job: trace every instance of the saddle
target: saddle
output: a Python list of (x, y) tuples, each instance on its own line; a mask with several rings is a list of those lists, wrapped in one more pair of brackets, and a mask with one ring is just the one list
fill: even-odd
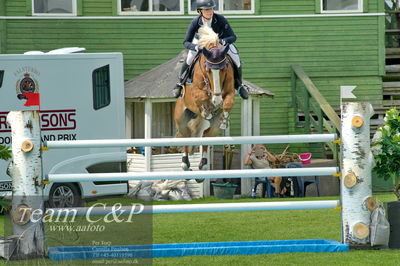
[[(184, 85), (187, 83), (187, 84), (191, 84), (193, 79), (195, 65), (199, 62), (200, 56), (201, 53), (197, 53), (197, 54), (190, 65), (188, 69), (184, 74), (182, 81), (183, 86)], [(235, 89), (239, 89), (238, 88), (241, 84), (240, 76), (238, 67), (237, 66), (233, 60), (229, 55), (227, 55), (227, 59), (232, 66), (233, 67), (234, 75), (234, 83)]]
[(199, 60), (200, 58), (200, 53), (197, 53), (197, 54), (194, 58), (192, 62), (189, 66), (187, 70), (184, 74), (182, 81), (183, 86), (185, 83), (191, 84), (193, 79), (194, 74), (194, 70), (195, 66)]

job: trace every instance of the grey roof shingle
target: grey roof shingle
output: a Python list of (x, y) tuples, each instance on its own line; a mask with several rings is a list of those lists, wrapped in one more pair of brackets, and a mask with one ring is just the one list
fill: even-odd
[[(178, 56), (146, 72), (126, 82), (125, 83), (125, 99), (152, 98), (172, 98), (172, 91), (178, 79), (178, 77), (182, 64), (186, 58), (187, 52), (186, 50), (181, 52)], [(265, 90), (254, 84), (243, 79), (243, 83), (249, 87), (249, 93), (252, 95), (257, 95), (269, 97), (274, 97), (273, 93), (267, 90)]]

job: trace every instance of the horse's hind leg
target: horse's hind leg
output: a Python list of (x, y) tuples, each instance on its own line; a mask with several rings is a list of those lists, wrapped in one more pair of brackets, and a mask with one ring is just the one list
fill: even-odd
[(199, 165), (199, 170), (209, 170), (209, 168), (207, 156), (208, 146), (206, 145), (201, 146), (202, 148), (201, 155), (201, 159)]
[(190, 169), (190, 163), (189, 159), (188, 146), (184, 146), (184, 151), (182, 157), (182, 161), (181, 166), (184, 171), (189, 171)]
[[(221, 132), (218, 121), (220, 120), (220, 116), (215, 116), (210, 122), (210, 127), (206, 130), (204, 131), (203, 136), (204, 137), (212, 137), (216, 136)], [(207, 145), (203, 145), (202, 148), (202, 157), (199, 164), (199, 169), (202, 170), (209, 170), (209, 166), (207, 157), (208, 147)]]

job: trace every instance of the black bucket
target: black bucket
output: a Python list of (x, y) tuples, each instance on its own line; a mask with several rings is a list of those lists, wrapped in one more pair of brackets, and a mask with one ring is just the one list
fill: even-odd
[(388, 202), (387, 204), (387, 208), (388, 218), (390, 225), (390, 233), (389, 244), (389, 248), (394, 249), (400, 249), (400, 201), (396, 201), (392, 202)]

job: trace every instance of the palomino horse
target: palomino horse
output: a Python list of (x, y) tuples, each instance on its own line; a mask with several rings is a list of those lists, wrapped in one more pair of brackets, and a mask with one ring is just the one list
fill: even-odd
[[(177, 129), (177, 137), (211, 137), (216, 136), (224, 129), (228, 128), (229, 118), (229, 113), (234, 104), (234, 97), (235, 93), (234, 84), (234, 74), (232, 64), (230, 60), (227, 56), (229, 46), (224, 47), (219, 44), (218, 36), (209, 26), (204, 26), (199, 29), (200, 38), (197, 45), (204, 47), (198, 61), (194, 67), (194, 72), (192, 84), (186, 84), (183, 93), (183, 97), (179, 98), (175, 107), (174, 118)], [(182, 160), (182, 168), (185, 170), (190, 170), (190, 164), (188, 156), (189, 152), (189, 147), (185, 145)], [(208, 146), (203, 146), (202, 153), (202, 158), (199, 167), (200, 171), (209, 169), (206, 155)]]

